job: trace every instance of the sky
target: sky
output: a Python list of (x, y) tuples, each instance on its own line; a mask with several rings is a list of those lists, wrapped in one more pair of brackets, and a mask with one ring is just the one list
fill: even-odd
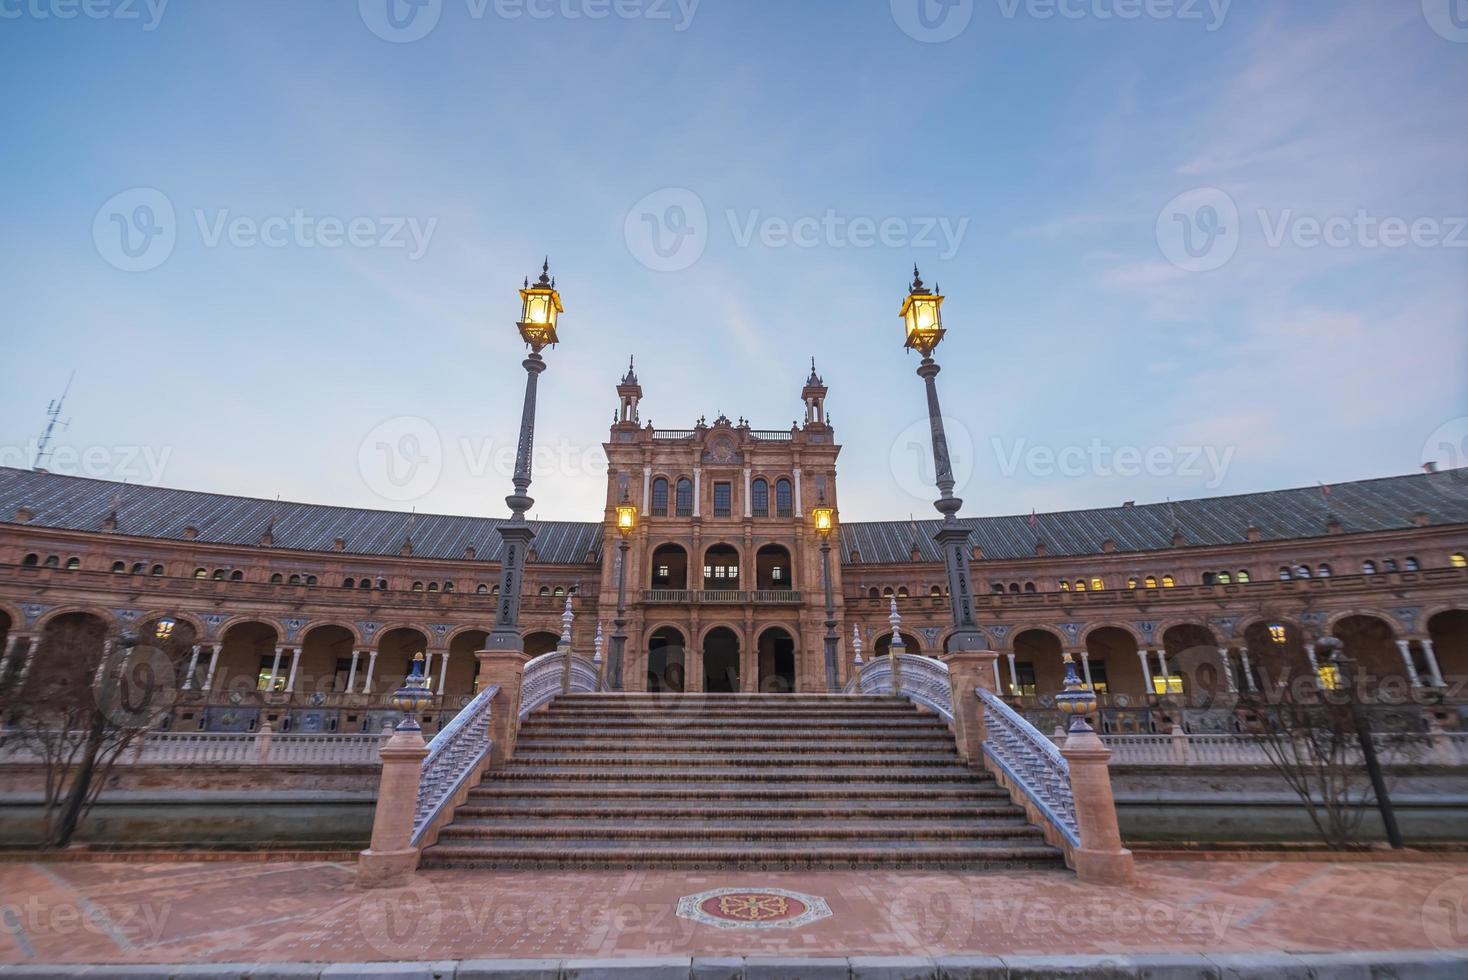
[(939, 385), (966, 515), (1031, 513), (1335, 483), (1464, 463), (1468, 445), (1468, 6), (1461, 0), (350, 0), (208, 3), (150, 0), (0, 0), (0, 160), (4, 373), (0, 389), (0, 464), (29, 466), (51, 402), (76, 372), (47, 465), (52, 471), (285, 500), (491, 516), (504, 514), (524, 383), (516, 290), (548, 254), (567, 310), (540, 386), (533, 517), (596, 520), (605, 501), (605, 441), (619, 377), (636, 354), (644, 421), (675, 429), (721, 413), (780, 429), (801, 416), (800, 390), (815, 356), (840, 444), (840, 509), (847, 520), (934, 516), (924, 396), (897, 317), (915, 263), (947, 296)]

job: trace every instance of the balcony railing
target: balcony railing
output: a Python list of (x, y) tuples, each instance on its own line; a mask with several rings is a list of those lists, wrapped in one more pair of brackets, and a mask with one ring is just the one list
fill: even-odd
[(650, 589), (642, 591), (642, 602), (649, 604), (693, 605), (714, 604), (799, 605), (802, 601), (802, 593), (796, 590), (699, 590), (677, 589)]

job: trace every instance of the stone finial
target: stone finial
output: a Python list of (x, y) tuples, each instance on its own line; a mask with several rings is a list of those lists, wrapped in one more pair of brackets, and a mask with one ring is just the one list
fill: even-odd
[(332, 550), (336, 552), (341, 552), (345, 551), (346, 545), (345, 539), (341, 537), (336, 537), (333, 541)]
[(34, 515), (32, 510), (26, 506), (18, 506), (15, 511), (14, 518), (16, 523), (28, 523), (33, 519)]
[(184, 529), (183, 534), (184, 539), (189, 540), (196, 540), (200, 533), (199, 529), (197, 527), (190, 525)]
[(1262, 533), (1259, 527), (1250, 525), (1246, 530), (1246, 536), (1248, 541), (1253, 542), (1259, 542), (1262, 538)]
[(263, 547), (268, 547), (273, 545), (273, 525), (267, 527), (260, 536), (259, 541), (259, 545)]
[(1327, 515), (1326, 527), (1328, 535), (1339, 535), (1343, 533), (1343, 525), (1337, 516), (1332, 513)]
[(1035, 557), (1046, 557), (1048, 550), (1046, 543), (1043, 541), (1036, 541), (1034, 548), (1034, 553)]
[(594, 639), (594, 652), (593, 663), (600, 665), (603, 661), (603, 651), (604, 637), (602, 624), (598, 621)]
[(894, 633), (899, 631), (902, 620), (897, 604), (895, 596), (890, 598), (890, 614), (888, 618)]
[(1109, 554), (1116, 552), (1117, 548), (1116, 542), (1112, 539), (1108, 538), (1102, 542), (1102, 551)]
[(563, 646), (569, 648), (571, 641), (572, 626), (574, 621), (574, 613), (572, 607), (572, 597), (567, 595), (562, 616), (562, 628), (560, 641)]
[(859, 625), (853, 624), (853, 636), (852, 645), (854, 652), (854, 663), (859, 669), (863, 663), (862, 656), (862, 643), (860, 629)]
[(103, 519), (101, 527), (104, 532), (116, 532), (118, 525), (118, 518), (117, 511), (113, 510)]
[(1175, 529), (1172, 536), (1171, 541), (1172, 547), (1177, 548), (1184, 547), (1187, 543), (1187, 538), (1180, 529)]
[(464, 560), (469, 561), (475, 560), (477, 556), (477, 552), (475, 547), (473, 545), (465, 547), (463, 555)]

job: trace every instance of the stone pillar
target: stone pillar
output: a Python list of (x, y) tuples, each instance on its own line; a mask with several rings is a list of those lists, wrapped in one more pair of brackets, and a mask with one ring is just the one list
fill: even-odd
[(1397, 640), (1396, 644), (1398, 648), (1411, 684), (1414, 689), (1422, 687), (1421, 679), (1414, 662), (1411, 651), (1409, 640)]
[(1137, 652), (1144, 675), (1145, 693), (1146, 696), (1154, 696), (1156, 692), (1150, 665), (1150, 651), (1140, 648)]
[(744, 503), (743, 514), (744, 518), (748, 519), (752, 517), (752, 492), (751, 469), (746, 466), (743, 471), (744, 493)]
[(1092, 676), (1088, 650), (1082, 649), (1078, 653), (1083, 669), (1083, 675), (1086, 686), (1094, 692), (1094, 686)]
[[(187, 690), (192, 690), (194, 685), (194, 680), (202, 650), (200, 645), (196, 644), (192, 646), (190, 659), (182, 689)], [(4, 677), (4, 672), (3, 665), (0, 665), (0, 677)]]
[(803, 517), (802, 489), (802, 476), (800, 466), (794, 466), (793, 471), (794, 516), (797, 518)]
[(369, 652), (368, 664), (364, 683), (362, 691), (363, 694), (370, 694), (371, 692), (376, 660), (378, 655), (378, 651), (374, 649)]
[(1021, 695), (1017, 678), (1016, 654), (1010, 651), (1007, 656), (1009, 672), (1011, 684), (1011, 696), (1017, 698)]
[(255, 744), (255, 762), (263, 764), (269, 762), (272, 742), (273, 742), (273, 727), (267, 722), (261, 726), (256, 735)]
[(274, 652), (274, 656), (267, 686), (266, 691), (270, 693), (274, 692), (276, 681), (278, 677), (281, 662), (284, 650), (282, 646), (276, 646)]
[(1163, 681), (1164, 694), (1169, 693), (1168, 679), (1170, 676), (1170, 671), (1167, 660), (1167, 655), (1165, 649), (1160, 649), (1155, 651), (1159, 668), (1159, 675)]
[(1440, 669), (1440, 665), (1435, 653), (1434, 643), (1429, 637), (1424, 637), (1420, 641), (1434, 686), (1439, 688), (1446, 687), (1445, 681)]
[(420, 731), (416, 728), (396, 731), (379, 750), (382, 767), (370, 846), (359, 854), (356, 876), (357, 886), (365, 888), (405, 886), (412, 878), (419, 862), (419, 850), (411, 844), (423, 761), (427, 754), (427, 748)]
[(1250, 660), (1247, 644), (1243, 644), (1239, 649), (1246, 687), (1249, 692), (1257, 692), (1257, 687)]
[(640, 514), (645, 517), (649, 515), (650, 499), (650, 492), (652, 472), (652, 468), (645, 465), (643, 469), (643, 489), (641, 503)]
[(1237, 683), (1233, 670), (1233, 666), (1230, 652), (1227, 647), (1220, 647), (1219, 652), (1227, 691), (1232, 694), (1237, 694)]
[[(693, 486), (692, 517), (697, 518), (701, 516), (701, 467), (695, 466), (693, 470)], [(694, 560), (690, 557), (690, 563)]]
[(960, 756), (972, 767), (983, 767), (982, 746), (986, 736), (984, 728), (983, 709), (975, 690), (980, 687), (994, 692), (993, 681), (996, 675), (997, 654), (989, 651), (966, 651), (951, 653), (943, 657), (949, 669), (951, 703), (954, 717), (953, 725)]
[(352, 654), (348, 677), (346, 683), (346, 693), (354, 693), (359, 662), (361, 651), (354, 649)]
[(211, 690), (216, 673), (222, 645), (221, 643), (216, 643), (212, 646), (210, 660), (202, 690), (207, 693)]
[(20, 638), (19, 634), (11, 633), (7, 638), (3, 654), (4, 655), (0, 655), (0, 680), (2, 680), (7, 676), (10, 664), (12, 660)]
[(436, 689), (436, 694), (440, 696), (444, 695), (449, 658), (449, 651), (446, 650), (441, 652), (440, 659), (439, 677)]
[(289, 694), (294, 692), (302, 651), (300, 647), (297, 647), (292, 650), (292, 654), (286, 689), (286, 693)]
[(489, 728), (493, 744), (490, 768), (501, 768), (513, 755), (518, 732), (524, 667), (530, 658), (520, 650), (481, 650), (476, 652), (480, 665), (480, 684), (482, 689), (497, 685), (500, 690), (491, 702)]
[(1122, 886), (1135, 885), (1136, 877), (1132, 853), (1122, 846), (1108, 766), (1111, 753), (1088, 725), (1084, 730), (1070, 732), (1061, 752), (1068, 762), (1081, 846), (1073, 849), (1071, 856), (1077, 875), (1083, 883)]

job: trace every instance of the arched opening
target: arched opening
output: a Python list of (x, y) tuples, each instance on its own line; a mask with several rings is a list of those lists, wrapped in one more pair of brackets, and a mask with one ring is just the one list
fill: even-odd
[[(449, 657), (442, 688), (445, 696), (462, 697), (477, 693), (480, 664), (475, 654), (487, 646), (489, 633), (482, 630), (469, 630), (456, 635), (449, 645)], [(457, 703), (447, 708), (451, 713), (457, 711)]]
[[(1228, 683), (1224, 676), (1216, 638), (1211, 630), (1199, 624), (1181, 624), (1169, 628), (1162, 634), (1163, 652), (1168, 674), (1164, 680), (1154, 673), (1154, 690), (1172, 697), (1198, 698), (1208, 702), (1228, 690)], [(1161, 664), (1152, 668), (1160, 673)]]
[(1033, 698), (1042, 693), (1052, 693), (1063, 688), (1062, 646), (1058, 637), (1046, 630), (1030, 629), (1016, 635), (1013, 642), (1013, 661), (1007, 656), (1001, 658), (1000, 671), (1003, 689), (1009, 696)]
[[(344, 693), (348, 691), (348, 681), (351, 676), (352, 656), (355, 646), (355, 637), (347, 628), (337, 625), (325, 625), (309, 629), (302, 640), (299, 666), (294, 691), (308, 695), (316, 693)], [(359, 659), (354, 686), (359, 686), (365, 666)]]
[[(1367, 615), (1354, 615), (1339, 620), (1332, 629), (1332, 634), (1343, 642), (1345, 655), (1356, 662), (1356, 668), (1362, 675), (1380, 678), (1393, 676), (1402, 677), (1405, 673), (1405, 668), (1392, 626), (1379, 618)], [(1334, 687), (1337, 681), (1336, 671), (1329, 661), (1322, 657), (1319, 662), (1321, 677), (1327, 687)], [(1431, 683), (1423, 657), (1418, 656), (1416, 665), (1423, 683)]]
[(721, 543), (710, 547), (704, 552), (703, 575), (703, 589), (708, 590), (735, 590), (739, 588), (739, 553), (733, 546)]
[[(98, 616), (81, 612), (61, 614), (48, 622), (32, 648), (14, 654), (17, 663), (7, 668), (9, 684), (21, 687), (25, 693), (16, 699), (18, 707), (42, 723), (50, 715), (59, 725), (85, 727), (97, 704), (93, 686), (97, 670), (101, 664), (109, 634), (109, 625)], [(158, 678), (172, 689), (171, 678)], [(160, 699), (155, 695), (152, 700), (157, 704)]]
[(663, 544), (653, 551), (650, 587), (656, 589), (684, 590), (688, 589), (688, 555), (684, 548), (675, 544)]
[(710, 693), (733, 693), (740, 690), (740, 643), (737, 633), (726, 627), (716, 627), (705, 635), (703, 643), (704, 691)]
[[(1446, 678), (1461, 678), (1468, 674), (1468, 610), (1450, 610), (1436, 614), (1429, 619), (1427, 626), (1440, 672)], [(1424, 678), (1424, 683), (1431, 682)]]
[(523, 640), (523, 646), (525, 654), (532, 659), (539, 656), (555, 651), (559, 644), (559, 635), (546, 631), (534, 631), (525, 636)]
[(686, 637), (674, 627), (661, 627), (650, 636), (648, 645), (647, 690), (651, 692), (682, 692), (685, 688), (686, 652)]
[(687, 478), (679, 478), (676, 484), (675, 516), (682, 517), (691, 516), (693, 511), (693, 482)]
[(1281, 682), (1288, 684), (1290, 678), (1309, 675), (1309, 663), (1304, 651), (1303, 637), (1298, 627), (1280, 620), (1263, 620), (1250, 625), (1244, 632), (1245, 646), (1249, 654), (1250, 671), (1254, 688), (1263, 692)]
[(411, 672), (413, 659), (419, 653), (426, 653), (428, 642), (427, 636), (417, 629), (409, 627), (398, 627), (380, 635), (378, 642), (378, 655), (372, 687), (373, 692), (389, 693), (400, 687)]
[[(922, 653), (922, 643), (914, 634), (902, 630), (902, 637), (905, 648), (905, 653), (912, 654)], [(874, 645), (874, 656), (883, 657), (888, 655), (891, 645), (891, 635), (890, 631), (878, 637)]]
[[(269, 689), (278, 635), (274, 627), (260, 622), (243, 622), (230, 627), (222, 638), (213, 690), (225, 689), (232, 693), (259, 692)], [(240, 731), (253, 730), (254, 724), (246, 728), (230, 727), (210, 730)], [(276, 688), (284, 689), (284, 677), (278, 670)]]
[(782, 546), (771, 544), (759, 547), (756, 557), (756, 588), (760, 590), (777, 591), (793, 590), (794, 586), (793, 579), (793, 567), (789, 550)]
[[(1119, 627), (1103, 627), (1090, 631), (1084, 640), (1093, 684), (1107, 695), (1106, 702), (1117, 707), (1144, 706), (1149, 704), (1149, 696), (1156, 694), (1156, 675), (1159, 670), (1154, 658), (1144, 672), (1139, 653), (1139, 646), (1134, 636), (1128, 631)], [(1149, 687), (1146, 676), (1150, 672), (1154, 678), (1154, 686)], [(1084, 662), (1077, 667), (1084, 670)]]
[(795, 641), (785, 629), (773, 626), (761, 633), (758, 640), (759, 690), (763, 693), (793, 693), (796, 686)]

